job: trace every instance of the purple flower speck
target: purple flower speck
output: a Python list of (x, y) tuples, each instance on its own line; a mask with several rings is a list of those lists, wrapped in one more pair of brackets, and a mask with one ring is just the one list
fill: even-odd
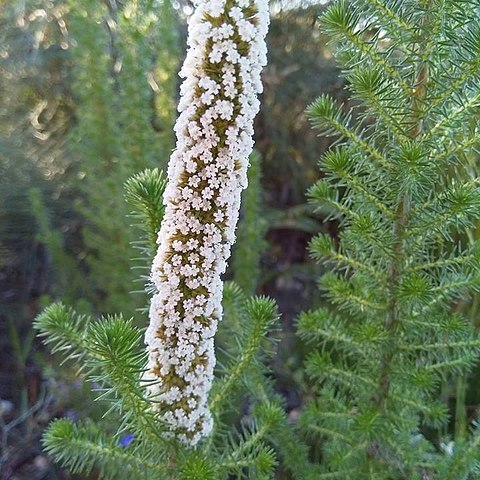
[(135, 438), (134, 434), (133, 434), (130, 433), (125, 435), (119, 439), (119, 445), (123, 447), (128, 447), (134, 439)]

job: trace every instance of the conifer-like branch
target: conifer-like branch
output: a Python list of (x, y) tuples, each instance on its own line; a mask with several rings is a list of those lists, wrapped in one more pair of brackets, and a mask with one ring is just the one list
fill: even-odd
[(73, 424), (70, 420), (60, 419), (53, 422), (48, 428), (43, 439), (46, 451), (56, 459), (61, 464), (67, 467), (74, 473), (90, 474), (95, 467), (97, 469), (101, 478), (114, 480), (121, 477), (129, 477), (141, 480), (160, 476), (164, 477), (169, 474), (169, 470), (166, 466), (151, 460), (142, 455), (141, 449), (127, 449), (121, 446), (117, 439), (108, 436), (92, 424)]
[[(334, 266), (336, 273), (326, 273), (319, 282), (332, 306), (301, 314), (298, 325), (300, 335), (315, 349), (306, 360), (306, 372), (318, 385), (318, 404), (308, 407), (301, 422), (304, 429), (326, 439), (323, 449), (327, 471), (349, 480), (380, 478), (427, 478), (445, 461), (433, 451), (430, 441), (417, 433), (422, 424), (438, 430), (447, 420), (447, 406), (440, 400), (438, 385), (456, 374), (469, 371), (480, 356), (478, 336), (460, 314), (448, 313), (454, 303), (466, 302), (470, 293), (479, 290), (480, 267), (476, 244), (466, 248), (467, 240), (458, 240), (478, 220), (478, 179), (473, 179), (467, 157), (479, 145), (472, 134), (478, 130), (478, 119), (470, 115), (478, 102), (479, 89), (474, 71), (476, 36), (470, 33), (478, 30), (478, 5), (428, 0), (413, 3), (394, 0), (338, 0), (329, 7), (322, 19), (326, 31), (333, 37), (349, 90), (356, 101), (346, 113), (323, 96), (307, 110), (313, 124), (322, 134), (339, 136), (334, 148), (325, 154), (320, 166), (327, 175), (308, 191), (312, 202), (319, 211), (331, 214), (332, 207), (342, 219), (338, 244), (323, 234), (313, 239), (310, 249), (315, 259)], [(413, 451), (409, 443), (414, 436), (421, 439)], [(455, 66), (449, 79), (445, 65)], [(468, 118), (468, 129), (461, 125)]]

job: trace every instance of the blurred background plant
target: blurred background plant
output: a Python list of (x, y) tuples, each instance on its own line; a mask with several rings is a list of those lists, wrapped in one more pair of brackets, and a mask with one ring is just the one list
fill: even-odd
[[(169, 2), (32, 1), (1, 2), (0, 9), (1, 34), (0, 77), (2, 100), (0, 115), (0, 221), (2, 226), (0, 236), (0, 308), (2, 348), (0, 396), (7, 406), (2, 413), (5, 423), (1, 472), (21, 471), (40, 452), (36, 443), (43, 424), (57, 409), (88, 412), (74, 401), (78, 394), (72, 372), (50, 377), (52, 370), (30, 335), (32, 319), (41, 306), (59, 296), (82, 312), (108, 313), (121, 309), (131, 317), (146, 300), (145, 296), (128, 294), (133, 290), (144, 290), (142, 285), (133, 283), (136, 275), (131, 268), (133, 231), (124, 199), (124, 183), (130, 175), (148, 166), (165, 166), (172, 146), (176, 79), (181, 29), (177, 14)], [(14, 425), (19, 432), (28, 422), (39, 425), (30, 435), (20, 435), (14, 442)], [(67, 392), (62, 396), (44, 383), (50, 381)], [(30, 444), (36, 448), (24, 458)]]

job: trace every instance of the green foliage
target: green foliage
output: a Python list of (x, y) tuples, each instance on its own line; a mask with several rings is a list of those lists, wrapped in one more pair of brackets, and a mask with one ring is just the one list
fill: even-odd
[[(231, 344), (226, 352), (226, 362), (220, 366), (222, 373), (222, 378), (215, 383), (211, 394), (209, 404), (212, 411), (221, 416), (224, 407), (232, 408), (228, 401), (235, 389), (241, 387), (244, 382), (244, 377), (249, 374), (254, 365), (259, 366), (263, 356), (272, 348), (263, 344), (265, 339), (271, 343), (271, 339), (265, 338), (276, 322), (278, 317), (276, 310), (276, 305), (273, 300), (263, 297), (255, 297), (242, 301), (236, 309), (235, 315), (241, 322), (234, 339), (235, 343)], [(237, 294), (234, 289), (233, 295)], [(242, 296), (241, 291), (237, 290)]]
[(36, 327), (40, 332), (40, 336), (45, 336), (48, 331), (50, 336), (45, 341), (46, 344), (51, 344), (52, 354), (60, 351), (64, 352), (65, 361), (76, 359), (80, 361), (86, 353), (82, 350), (85, 346), (84, 341), (86, 329), (91, 319), (88, 316), (75, 314), (75, 312), (61, 304), (52, 304), (43, 311), (36, 319)]
[(480, 6), (477, 2), (435, 1), (339, 0), (331, 5), (321, 19), (324, 30), (332, 38), (353, 101), (346, 110), (326, 94), (309, 106), (308, 114), (320, 134), (336, 138), (334, 146), (323, 157), (320, 164), (325, 176), (308, 191), (312, 204), (342, 224), (338, 242), (326, 235), (317, 236), (311, 243), (312, 256), (332, 268), (318, 283), (330, 305), (301, 315), (298, 322), (299, 333), (313, 348), (306, 361), (306, 372), (313, 382), (317, 399), (307, 406), (301, 420), (302, 430), (312, 439), (322, 439), (324, 478), (358, 479), (472, 479), (478, 469), (477, 432), (468, 440), (456, 439), (451, 456), (441, 445), (450, 442), (445, 434), (449, 418), (448, 392), (455, 391), (455, 375), (468, 375), (480, 355), (480, 334), (462, 314), (460, 304), (480, 289), (480, 244), (465, 241), (466, 229), (474, 228), (479, 218), (480, 190), (467, 155), (478, 147), (480, 92), (479, 22)]
[[(130, 296), (137, 274), (131, 269), (130, 262), (136, 253), (133, 241), (137, 237), (129, 227), (128, 208), (124, 201), (124, 184), (131, 175), (148, 167), (165, 166), (173, 143), (174, 97), (177, 63), (177, 21), (170, 2), (100, 2), (89, 0), (85, 2), (67, 2), (62, 11), (65, 15), (62, 32), (69, 37), (62, 44), (70, 55), (64, 67), (70, 73), (75, 125), (63, 134), (62, 145), (67, 141), (68, 171), (64, 172), (70, 196), (66, 205), (75, 208), (54, 224), (49, 221), (50, 209), (59, 207), (49, 199), (50, 193), (35, 194), (34, 205), (40, 232), (38, 238), (52, 253), (54, 269), (64, 272), (53, 277), (53, 287), (50, 293), (59, 296), (83, 310), (110, 313), (121, 311), (129, 315), (145, 303), (145, 296)], [(70, 218), (75, 216), (77, 224), (73, 229)]]
[(268, 224), (262, 213), (261, 164), (261, 158), (257, 151), (250, 156), (250, 167), (248, 171), (248, 188), (243, 192), (242, 201), (241, 218), (237, 233), (237, 242), (234, 248), (232, 263), (235, 281), (246, 294), (254, 294), (258, 286), (260, 274), (260, 263), (261, 255), (266, 246), (265, 236)]
[[(266, 415), (271, 415), (271, 426), (265, 437), (277, 452), (282, 470), (291, 472), (292, 478), (313, 479), (317, 469), (309, 461), (307, 447), (296, 434), (295, 430), (288, 420), (284, 410), (284, 400), (275, 391), (272, 385), (271, 374), (265, 367), (269, 358), (276, 350), (275, 336), (267, 335), (275, 325), (276, 311), (275, 302), (264, 297), (262, 303), (258, 303), (253, 299), (247, 299), (235, 283), (226, 283), (224, 290), (224, 319), (216, 337), (219, 347), (217, 354), (217, 368), (221, 376), (214, 384), (210, 400), (210, 407), (217, 412), (217, 432), (229, 424), (237, 423), (239, 417), (238, 402), (245, 393), (249, 393), (256, 402), (253, 407), (254, 418), (262, 418)], [(244, 478), (256, 478), (257, 473)], [(252, 323), (251, 318), (258, 318), (258, 322)]]
[(179, 51), (178, 46), (178, 21), (171, 2), (167, 0), (158, 2), (131, 0), (110, 9), (109, 13), (116, 24), (115, 32), (110, 34), (114, 46), (111, 55), (114, 69), (119, 73), (114, 77), (118, 87), (118, 102), (114, 99), (119, 115), (118, 122), (122, 131), (120, 139), (122, 146), (124, 158), (131, 166), (131, 174), (147, 167), (159, 166), (165, 169), (173, 144), (172, 129), (176, 111), (175, 99)]
[[(51, 286), (48, 293), (53, 296), (61, 295), (66, 302), (75, 302), (78, 308), (83, 303), (81, 299), (88, 296), (88, 287), (85, 283), (82, 274), (78, 267), (78, 263), (73, 252), (68, 252), (65, 243), (65, 235), (53, 225), (51, 217), (51, 212), (47, 206), (44, 197), (38, 188), (32, 187), (29, 192), (32, 212), (34, 217), (37, 229), (36, 238), (42, 245), (48, 246), (49, 253), (51, 257), (51, 261), (53, 265), (62, 265), (63, 269), (57, 269), (51, 276)], [(88, 306), (84, 306), (88, 311)]]
[(277, 421), (268, 436), (269, 441), (274, 445), (282, 461), (281, 465), (283, 472), (289, 472), (289, 476), (285, 473), (279, 478), (298, 478), (306, 480), (312, 480), (317, 479), (320, 471), (317, 465), (311, 464), (309, 456), (309, 450), (307, 444), (302, 440), (298, 434), (298, 430), (287, 417), (282, 407), (283, 402), (280, 396), (271, 388), (264, 388), (260, 395), (263, 402), (257, 405), (260, 409), (265, 405), (272, 404), (276, 407), (277, 417)]
[[(48, 254), (36, 238), (35, 216), (32, 211), (29, 193), (31, 186), (35, 185), (44, 193), (52, 194), (53, 189), (49, 181), (56, 179), (65, 168), (64, 152), (62, 139), (67, 128), (70, 108), (65, 83), (67, 73), (63, 66), (68, 53), (60, 47), (64, 37), (58, 23), (63, 22), (63, 12), (57, 3), (40, 0), (26, 0), (21, 6), (16, 2), (2, 2), (0, 6), (0, 88), (1, 94), (0, 123), (0, 288), (2, 295), (0, 302), (0, 317), (5, 318), (4, 326), (11, 320), (19, 323), (27, 321), (32, 299), (44, 294), (47, 290)], [(7, 339), (7, 333), (0, 325), (0, 336)], [(60, 216), (65, 209), (60, 204), (57, 212)], [(61, 197), (63, 192), (59, 187), (54, 193)], [(45, 16), (34, 13), (44, 11)]]
[[(58, 420), (51, 424), (43, 438), (46, 450), (58, 461), (72, 471), (90, 475), (94, 470), (103, 478), (117, 478), (121, 474), (139, 478), (194, 479), (271, 478), (278, 461), (276, 450), (283, 456), (283, 450), (295, 451), (293, 436), (285, 435), (289, 428), (280, 402), (273, 393), (266, 376), (268, 357), (273, 354), (273, 338), (270, 333), (278, 318), (275, 302), (263, 297), (248, 297), (235, 284), (227, 284), (225, 290), (225, 320), (220, 324), (217, 373), (210, 399), (210, 407), (215, 420), (214, 433), (193, 450), (165, 434), (160, 413), (152, 408), (152, 399), (148, 397), (143, 373), (147, 362), (146, 351), (142, 346), (142, 331), (121, 315), (109, 316), (98, 319), (77, 313), (61, 304), (53, 304), (36, 318), (35, 327), (54, 353), (60, 354), (64, 360), (74, 364), (83, 378), (93, 386), (97, 398), (106, 408), (105, 416), (110, 421), (102, 428), (87, 421), (75, 424), (67, 420)], [(142, 252), (151, 257), (155, 244), (155, 234), (163, 215), (162, 196), (166, 181), (157, 169), (146, 171), (131, 178), (126, 184), (126, 196), (135, 209), (133, 214), (144, 237), (139, 245)], [(276, 430), (284, 432), (285, 444), (278, 445), (270, 440)], [(247, 397), (254, 415), (240, 415)]]
[(152, 463), (147, 455), (137, 446), (127, 450), (119, 444), (117, 439), (110, 435), (105, 434), (92, 423), (80, 424), (75, 424), (65, 419), (60, 419), (53, 422), (45, 434), (43, 440), (46, 451), (53, 456), (62, 464), (66, 466), (74, 473), (83, 473), (89, 475), (93, 470), (97, 471), (101, 478), (108, 479), (113, 479), (128, 475), (132, 478), (161, 478), (168, 473), (168, 468), (157, 463)]
[(133, 325), (131, 320), (127, 321), (121, 316), (106, 317), (95, 322), (89, 317), (80, 315), (60, 304), (53, 304), (37, 317), (35, 327), (46, 339), (46, 343), (52, 344), (52, 352), (61, 352), (65, 361), (74, 360), (77, 367), (81, 370), (85, 369), (89, 382), (102, 386), (96, 390), (98, 398), (108, 400), (112, 410), (122, 415), (122, 425), (119, 429), (125, 429), (135, 434), (141, 433), (148, 438), (161, 439), (161, 425), (150, 410), (148, 401), (144, 397), (141, 385), (141, 373), (145, 365), (144, 353), (139, 349), (142, 333)]
[(124, 161), (121, 140), (121, 129), (117, 122), (115, 103), (116, 94), (114, 80), (111, 73), (112, 59), (109, 50), (109, 35), (103, 24), (108, 13), (105, 5), (92, 1), (73, 5), (70, 14), (69, 31), (76, 44), (72, 48), (73, 67), (72, 72), (73, 80), (72, 87), (77, 103), (76, 113), (77, 124), (70, 134), (70, 142), (73, 155), (78, 158), (81, 199), (77, 201), (76, 209), (87, 222), (81, 232), (86, 266), (88, 270), (90, 287), (87, 298), (90, 303), (105, 312), (112, 313), (118, 309), (126, 312), (131, 311), (131, 301), (127, 298), (131, 285), (130, 258), (134, 255), (129, 246), (130, 236), (124, 220), (126, 213), (121, 187), (131, 171), (130, 163)]
[(134, 209), (131, 216), (139, 222), (136, 225), (137, 228), (144, 231), (145, 238), (142, 253), (151, 258), (155, 252), (157, 244), (157, 237), (165, 209), (162, 200), (166, 185), (166, 181), (161, 170), (157, 169), (148, 169), (128, 179), (125, 184), (126, 200)]
[[(130, 268), (130, 260), (134, 254), (131, 244), (133, 237), (126, 221), (127, 211), (123, 196), (123, 184), (132, 173), (153, 163), (153, 159), (145, 154), (149, 142), (151, 155), (158, 155), (158, 139), (148, 120), (150, 88), (147, 81), (148, 65), (153, 63), (152, 54), (145, 50), (143, 37), (134, 31), (148, 28), (132, 9), (135, 2), (128, 2), (118, 21), (118, 11), (109, 11), (106, 5), (93, 1), (72, 5), (69, 30), (76, 43), (72, 50), (74, 62), (73, 75), (73, 88), (77, 98), (77, 125), (71, 136), (73, 152), (78, 157), (83, 198), (76, 207), (87, 223), (82, 232), (90, 283), (89, 301), (102, 311), (111, 313), (118, 311), (132, 313), (135, 306), (129, 293), (132, 288), (134, 275)], [(105, 20), (110, 29), (104, 27)]]
[[(51, 305), (36, 319), (35, 327), (51, 346), (53, 352), (59, 353), (67, 360), (75, 362), (87, 380), (96, 386), (97, 397), (110, 405), (106, 415), (120, 420), (116, 433), (104, 431), (88, 422), (75, 425), (67, 420), (59, 420), (50, 425), (44, 437), (44, 446), (53, 457), (74, 472), (90, 473), (94, 469), (104, 478), (118, 478), (119, 472), (126, 472), (138, 479), (149, 478), (194, 479), (225, 479), (232, 475), (236, 478), (270, 479), (278, 458), (268, 442), (268, 437), (284, 420), (284, 414), (278, 403), (264, 402), (257, 404), (254, 417), (241, 419), (241, 428), (237, 431), (220, 419), (226, 410), (240, 410), (231, 403), (236, 391), (250, 391), (253, 403), (262, 400), (254, 393), (262, 390), (265, 378), (257, 373), (264, 370), (261, 347), (277, 316), (275, 303), (267, 298), (256, 297), (246, 300), (237, 287), (233, 287), (230, 296), (239, 296), (234, 302), (242, 310), (235, 313), (245, 322), (245, 332), (238, 345), (238, 351), (224, 352), (231, 361), (219, 369), (210, 405), (217, 420), (215, 433), (196, 449), (190, 449), (162, 436), (162, 424), (147, 397), (141, 377), (146, 360), (145, 350), (141, 346), (141, 331), (120, 316), (108, 317), (97, 320), (78, 314), (60, 304)], [(133, 434), (132, 441), (126, 446), (121, 443), (125, 434)], [(233, 362), (234, 355), (240, 355)]]
[(165, 209), (162, 200), (166, 185), (166, 181), (161, 170), (157, 169), (146, 169), (146, 170), (128, 179), (124, 186), (126, 200), (133, 209), (129, 216), (134, 220), (133, 228), (136, 234), (137, 240), (132, 242), (132, 246), (137, 252), (138, 256), (132, 259), (134, 264), (133, 268), (140, 274), (136, 281), (142, 282), (142, 287), (139, 293), (143, 293), (145, 285), (149, 286), (149, 276), (151, 265), (157, 249), (157, 237), (163, 217)]

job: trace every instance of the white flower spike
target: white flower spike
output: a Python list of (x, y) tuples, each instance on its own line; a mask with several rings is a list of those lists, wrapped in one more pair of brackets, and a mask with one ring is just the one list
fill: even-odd
[(253, 145), (253, 120), (259, 109), (258, 95), (262, 90), (260, 75), (262, 67), (267, 63), (265, 37), (269, 22), (267, 0), (197, 0), (195, 11), (189, 22), (188, 52), (180, 74), (184, 79), (178, 109), (180, 113), (175, 126), (177, 145), (170, 159), (168, 170), (168, 183), (164, 198), (166, 210), (158, 238), (158, 251), (152, 266), (151, 278), (157, 290), (151, 301), (149, 326), (145, 338), (149, 354), (147, 379), (150, 394), (172, 434), (185, 443), (193, 446), (212, 430), (212, 419), (207, 402), (215, 367), (214, 335), (222, 315), (222, 276), (234, 240), (239, 211), (241, 190), (246, 187), (248, 161)]

